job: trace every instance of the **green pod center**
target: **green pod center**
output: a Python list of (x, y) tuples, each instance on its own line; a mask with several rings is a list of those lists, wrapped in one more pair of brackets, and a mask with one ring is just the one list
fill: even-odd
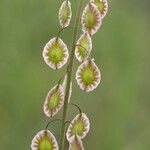
[(89, 8), (87, 12), (86, 13), (84, 23), (85, 21), (85, 26), (90, 29), (94, 28), (93, 27), (96, 23), (97, 19), (93, 11), (92, 10), (92, 9), (89, 5)]
[(49, 61), (55, 63), (53, 64), (58, 64), (58, 63), (63, 61), (64, 53), (63, 47), (56, 41), (54, 45), (53, 43), (53, 45), (49, 50), (48, 54), (49, 58)]
[(95, 75), (93, 70), (91, 66), (88, 66), (86, 67), (82, 70), (81, 77), (82, 82), (87, 86), (91, 84), (95, 81)]
[(75, 143), (74, 143), (71, 145), (71, 149), (69, 150), (79, 150), (78, 145)]
[(53, 144), (51, 140), (46, 136), (39, 142), (38, 150), (53, 150)]
[(104, 8), (104, 5), (102, 1), (98, 0), (94, 0), (95, 4), (100, 12), (103, 12)]
[(62, 10), (60, 16), (61, 21), (64, 23), (68, 21), (69, 13), (69, 7), (67, 3), (66, 4), (65, 6)]
[(60, 95), (58, 91), (56, 91), (50, 96), (48, 106), (50, 110), (54, 110), (58, 105), (60, 100)]
[(85, 58), (88, 54), (89, 44), (86, 38), (87, 37), (85, 37), (81, 39), (79, 43), (79, 45), (80, 45), (82, 46), (78, 46), (78, 50), (79, 54), (82, 58)]
[(84, 125), (83, 121), (79, 120), (74, 124), (74, 125), (71, 131), (71, 135), (77, 135), (75, 134), (79, 135), (83, 135), (82, 134), (84, 130)]

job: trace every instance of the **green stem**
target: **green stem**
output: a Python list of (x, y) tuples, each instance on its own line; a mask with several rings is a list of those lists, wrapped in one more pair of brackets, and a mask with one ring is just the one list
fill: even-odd
[(65, 129), (65, 124), (67, 116), (68, 102), (70, 87), (72, 72), (74, 60), (74, 56), (75, 50), (77, 39), (78, 31), (80, 24), (81, 9), (82, 9), (83, 0), (79, 0), (79, 4), (77, 12), (77, 14), (75, 22), (75, 27), (73, 32), (73, 36), (72, 47), (70, 56), (69, 61), (69, 63), (67, 69), (67, 83), (65, 95), (65, 99), (63, 111), (62, 124), (61, 134), (60, 143), (60, 150), (64, 150), (65, 142), (66, 141), (65, 137), (66, 127)]

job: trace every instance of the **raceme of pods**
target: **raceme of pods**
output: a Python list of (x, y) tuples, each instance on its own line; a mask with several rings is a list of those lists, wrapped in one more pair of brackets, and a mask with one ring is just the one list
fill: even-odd
[[(108, 5), (107, 0), (89, 0), (88, 4), (84, 7), (81, 13), (82, 3), (83, 0), (79, 0), (79, 7), (77, 11), (77, 17), (75, 21), (76, 23), (73, 29), (73, 36), (72, 51), (70, 52), (67, 45), (64, 41), (64, 39), (60, 38), (60, 35), (64, 29), (67, 29), (70, 24), (72, 16), (72, 12), (71, 3), (69, 0), (64, 0), (61, 5), (58, 14), (59, 21), (61, 29), (56, 36), (50, 39), (44, 47), (42, 55), (43, 55), (44, 61), (51, 69), (56, 70), (60, 69), (67, 63), (66, 71), (60, 78), (53, 88), (51, 88), (47, 94), (45, 100), (43, 104), (43, 111), (46, 117), (51, 118), (56, 115), (57, 115), (60, 110), (63, 109), (63, 117), (59, 119), (55, 119), (50, 121), (46, 126), (46, 128), (36, 134), (33, 139), (31, 145), (31, 150), (57, 150), (60, 148), (60, 150), (64, 150), (64, 141), (67, 140), (69, 144), (68, 150), (84, 150), (82, 139), (86, 137), (90, 129), (90, 122), (86, 114), (82, 112), (81, 108), (78, 105), (71, 103), (72, 97), (72, 83), (71, 79), (72, 75), (71, 70), (73, 69), (74, 57), (78, 60), (80, 64), (78, 67), (74, 78), (75, 78), (81, 90), (86, 92), (90, 92), (97, 88), (101, 81), (101, 73), (93, 58), (91, 58), (91, 53), (95, 51), (91, 49), (93, 48), (92, 37), (101, 27), (103, 18), (106, 16), (108, 9)], [(58, 120), (62, 122), (62, 133), (60, 143), (59, 147), (55, 136), (48, 130), (48, 126), (53, 122)], [(68, 105), (73, 105), (79, 109), (80, 113), (73, 118), (72, 122), (66, 119)], [(76, 34), (79, 29), (80, 22), (81, 24), (83, 33), (77, 38), (78, 35)], [(63, 127), (67, 125), (69, 123), (67, 130), (63, 132)]]

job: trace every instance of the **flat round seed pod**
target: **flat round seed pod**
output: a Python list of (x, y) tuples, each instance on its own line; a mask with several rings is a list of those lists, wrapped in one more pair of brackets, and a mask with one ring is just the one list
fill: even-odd
[(101, 74), (98, 68), (94, 62), (94, 60), (87, 60), (81, 64), (78, 68), (76, 74), (76, 78), (77, 82), (81, 89), (87, 92), (89, 92), (95, 89), (99, 84), (101, 80)]
[(52, 88), (47, 95), (45, 100), (43, 108), (44, 112), (44, 114), (48, 117), (52, 117), (56, 114), (57, 114), (59, 110), (63, 107), (64, 103), (64, 90), (62, 85), (60, 83), (58, 86), (58, 84)]
[[(64, 93), (66, 93), (67, 80), (67, 75), (65, 75), (65, 77), (63, 81), (63, 84), (62, 85), (64, 89)], [(72, 81), (70, 84), (70, 89), (69, 93), (68, 104), (70, 102), (72, 91)]]
[(72, 137), (71, 136), (69, 146), (69, 150), (84, 150), (84, 147), (82, 141), (78, 135), (76, 135)]
[(83, 12), (81, 21), (82, 25), (82, 27), (83, 31), (90, 34), (91, 35), (95, 34), (97, 32), (101, 25), (101, 15), (96, 5), (92, 3), (88, 3)]
[(65, 0), (62, 4), (59, 10), (59, 21), (62, 28), (64, 28), (68, 26), (69, 26), (71, 19), (72, 15), (71, 4), (69, 0), (67, 0), (69, 1)]
[(45, 48), (44, 46), (43, 55), (45, 63), (51, 68), (54, 69), (60, 69), (65, 63), (66, 65), (69, 56), (68, 49), (66, 45), (62, 40), (62, 39), (56, 37), (52, 39), (46, 44)]
[(77, 45), (75, 50), (75, 54), (76, 58), (80, 61), (78, 62), (82, 62), (86, 60), (89, 56), (91, 52), (92, 48), (92, 41), (90, 35), (87, 33), (83, 33), (77, 42), (76, 46)]
[(101, 13), (102, 20), (104, 17), (105, 17), (108, 11), (108, 5), (107, 0), (89, 0), (96, 5), (98, 9)]
[(43, 130), (39, 132), (38, 132), (33, 139), (31, 145), (31, 149), (34, 150), (57, 150), (59, 149), (58, 146), (57, 142), (53, 134), (48, 130)]
[(82, 139), (86, 136), (89, 131), (90, 127), (90, 123), (88, 117), (87, 118), (86, 114), (82, 113), (81, 115), (79, 114), (75, 117), (69, 126), (66, 134), (67, 139), (70, 143), (70, 138), (75, 135), (77, 135)]

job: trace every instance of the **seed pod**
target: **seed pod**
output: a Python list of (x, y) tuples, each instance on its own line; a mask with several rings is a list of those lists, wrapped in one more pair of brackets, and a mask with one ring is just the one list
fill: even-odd
[(95, 89), (99, 84), (101, 80), (101, 76), (100, 72), (98, 68), (94, 62), (94, 60), (87, 60), (81, 64), (78, 68), (76, 74), (76, 78), (77, 82), (81, 89), (87, 92), (89, 92)]
[(62, 4), (59, 10), (59, 21), (62, 28), (64, 28), (68, 26), (69, 26), (71, 19), (72, 15), (71, 4), (69, 0), (67, 0), (69, 1), (65, 0)]
[(83, 33), (77, 42), (76, 46), (77, 45), (75, 50), (75, 54), (76, 58), (80, 61), (78, 62), (82, 62), (86, 60), (89, 56), (91, 52), (92, 48), (92, 41), (90, 35), (87, 33)]
[(44, 60), (47, 65), (51, 68), (53, 69), (57, 69), (61, 68), (65, 63), (66, 65), (69, 56), (68, 49), (66, 45), (62, 40), (62, 39), (56, 37), (52, 39), (46, 44), (45, 48), (44, 46), (43, 54)]
[(108, 5), (107, 0), (90, 0), (90, 2), (94, 3), (96, 5), (98, 9), (101, 13), (102, 20), (104, 17), (105, 17), (108, 11)]
[(60, 83), (58, 86), (58, 84), (52, 88), (47, 95), (45, 100), (43, 108), (44, 112), (44, 114), (48, 117), (52, 117), (56, 114), (57, 114), (59, 110), (63, 107), (64, 103), (64, 92), (63, 87)]
[[(66, 93), (67, 80), (67, 74), (64, 79), (63, 84), (62, 84), (64, 89), (64, 93)], [(68, 103), (69, 103), (71, 98), (72, 90), (72, 83), (71, 81), (70, 86), (69, 96)]]
[(90, 127), (89, 119), (87, 118), (86, 114), (82, 113), (83, 114), (78, 114), (73, 120), (69, 126), (66, 134), (67, 139), (70, 143), (70, 138), (75, 135), (77, 135), (82, 139), (86, 136), (89, 131)]
[(76, 136), (72, 136), (70, 139), (69, 150), (84, 150), (84, 147), (82, 141), (79, 137), (78, 135), (74, 135)]
[(96, 5), (92, 3), (89, 3), (85, 8), (82, 15), (82, 21), (81, 19), (82, 27), (83, 31), (90, 34), (91, 35), (95, 34), (97, 32), (101, 25), (101, 15)]
[(34, 150), (57, 150), (59, 149), (58, 146), (57, 142), (53, 134), (48, 130), (43, 130), (39, 132), (38, 132), (33, 139), (31, 145), (31, 149)]

